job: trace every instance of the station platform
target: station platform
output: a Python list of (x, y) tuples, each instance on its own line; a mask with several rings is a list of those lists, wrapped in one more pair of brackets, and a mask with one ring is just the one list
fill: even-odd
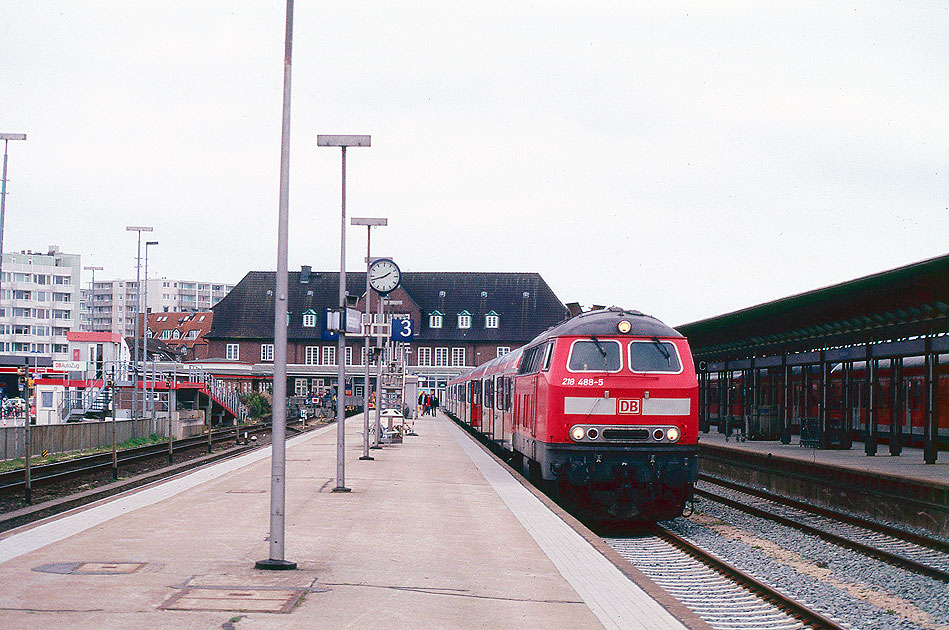
[(729, 438), (713, 430), (708, 433), (699, 433), (700, 446), (708, 445), (740, 452), (749, 452), (836, 467), (877, 475), (882, 475), (942, 485), (949, 491), (949, 453), (941, 453), (935, 464), (925, 464), (922, 449), (904, 446), (900, 456), (890, 456), (887, 444), (881, 444), (875, 456), (867, 456), (864, 451), (864, 442), (854, 441), (852, 448), (847, 450), (805, 448), (798, 443), (798, 436), (792, 436), (792, 443), (787, 445), (777, 441), (737, 441), (734, 436)]
[(287, 441), (286, 512), (286, 559), (298, 563), (297, 571), (259, 571), (253, 565), (269, 556), (270, 466), (269, 447), (0, 535), (0, 617), (3, 627), (49, 626), (76, 629), (129, 628), (309, 628), (343, 629), (548, 628), (708, 628), (705, 624), (606, 547), (602, 542), (514, 475), (453, 422), (441, 415), (415, 420), (417, 436), (372, 452), (373, 461), (360, 461), (362, 415), (347, 420), (345, 493), (335, 493), (336, 424), (294, 437)]

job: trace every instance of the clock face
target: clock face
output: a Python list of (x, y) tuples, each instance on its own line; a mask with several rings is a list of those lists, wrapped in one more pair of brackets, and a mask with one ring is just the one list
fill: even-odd
[(392, 260), (386, 259), (381, 259), (372, 263), (369, 269), (369, 280), (371, 287), (381, 294), (389, 293), (399, 286), (401, 279), (401, 273), (399, 268)]

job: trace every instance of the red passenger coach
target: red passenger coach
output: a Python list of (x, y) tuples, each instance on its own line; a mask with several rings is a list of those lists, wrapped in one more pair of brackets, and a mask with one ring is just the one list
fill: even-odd
[(560, 495), (592, 514), (624, 520), (659, 520), (680, 515), (697, 477), (698, 386), (687, 339), (661, 322), (640, 312), (613, 308), (584, 313), (548, 330), (522, 348), (494, 360), (452, 381), (449, 410), (506, 452), (510, 452), (529, 478), (555, 486)]

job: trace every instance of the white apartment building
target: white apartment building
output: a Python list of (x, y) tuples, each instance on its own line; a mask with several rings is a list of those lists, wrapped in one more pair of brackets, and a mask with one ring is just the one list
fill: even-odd
[(45, 356), (57, 360), (69, 360), (67, 333), (78, 325), (80, 309), (80, 282), (81, 264), (80, 255), (60, 253), (58, 246), (50, 246), (46, 253), (29, 251), (3, 253), (0, 265), (0, 353), (17, 356)]
[[(139, 311), (137, 284), (135, 280), (96, 280), (94, 290), (84, 289), (82, 293), (82, 313), (80, 329), (84, 331), (113, 332), (129, 336), (134, 335), (136, 315)], [(149, 279), (143, 283), (143, 301), (147, 306), (147, 312), (184, 312), (207, 311), (216, 304), (233, 288), (233, 284), (202, 282), (190, 280), (175, 280), (162, 277)]]

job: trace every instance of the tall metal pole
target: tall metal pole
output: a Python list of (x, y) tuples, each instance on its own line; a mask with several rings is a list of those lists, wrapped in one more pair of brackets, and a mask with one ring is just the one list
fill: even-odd
[(90, 330), (95, 331), (94, 317), (95, 285), (94, 279), (96, 270), (101, 270), (104, 268), (100, 266), (84, 266), (84, 269), (92, 272), (92, 277), (90, 295)]
[[(369, 404), (370, 394), (369, 390), (370, 376), (370, 367), (369, 336), (367, 330), (364, 339), (364, 361), (365, 365), (364, 390), (363, 425), (364, 429), (363, 434), (363, 455), (359, 458), (362, 460), (373, 460), (374, 458), (369, 455), (369, 448), (370, 444), (369, 435)], [(371, 325), (370, 291), (369, 272), (371, 245), (371, 226), (367, 224), (367, 244), (366, 267), (365, 300), (364, 308), (366, 323)]]
[(5, 207), (7, 175), (8, 151), (8, 144), (9, 140), (26, 140), (26, 134), (20, 134), (0, 133), (0, 139), (4, 139), (4, 152), (2, 170), (2, 179), (0, 179), (0, 261), (2, 261), (3, 245), (3, 234), (5, 214)]
[(349, 488), (345, 487), (345, 370), (346, 324), (347, 318), (346, 295), (345, 248), (346, 214), (346, 146), (342, 146), (342, 190), (341, 213), (341, 236), (339, 294), (340, 322), (338, 337), (338, 350), (337, 354), (338, 370), (337, 397), (337, 484), (332, 492), (350, 492)]
[[(158, 241), (147, 241), (145, 245), (145, 251), (144, 304), (142, 320), (143, 356), (143, 368), (147, 367), (147, 345), (145, 340), (147, 328), (147, 318), (148, 310), (147, 306), (148, 294), (148, 254), (149, 246), (158, 244)], [(143, 417), (147, 415), (149, 410), (148, 407), (151, 406), (152, 416), (154, 422), (154, 403), (150, 395), (143, 400)], [(148, 380), (146, 377), (145, 384), (145, 393), (148, 394)], [(154, 371), (154, 361), (153, 363), (153, 373)]]
[(140, 275), (141, 269), (141, 233), (154, 231), (152, 227), (142, 226), (127, 226), (126, 231), (134, 231), (138, 233), (137, 242), (136, 273), (136, 308), (134, 334), (134, 348), (132, 392), (131, 419), (134, 420), (136, 407), (135, 401), (138, 388), (139, 370), (139, 316), (141, 309), (142, 296)]
[[(376, 337), (376, 345), (378, 350), (377, 359), (376, 407), (375, 412), (375, 425), (374, 448), (381, 448), (380, 444), (381, 436), (381, 422), (382, 390), (381, 386), (382, 378), (382, 367), (384, 359), (382, 337)], [(384, 323), (384, 305), (385, 297), (380, 294), (378, 303), (379, 319), (379, 323)]]
[(285, 559), (285, 482), (286, 460), (286, 387), (288, 288), (288, 227), (289, 203), (290, 115), (293, 0), (287, 0), (284, 73), (283, 110), (282, 119), (278, 232), (275, 311), (274, 316), (274, 342), (275, 346), (272, 417), (272, 458), (269, 559), (256, 561), (255, 568), (271, 570), (291, 570), (297, 567), (296, 563)]

